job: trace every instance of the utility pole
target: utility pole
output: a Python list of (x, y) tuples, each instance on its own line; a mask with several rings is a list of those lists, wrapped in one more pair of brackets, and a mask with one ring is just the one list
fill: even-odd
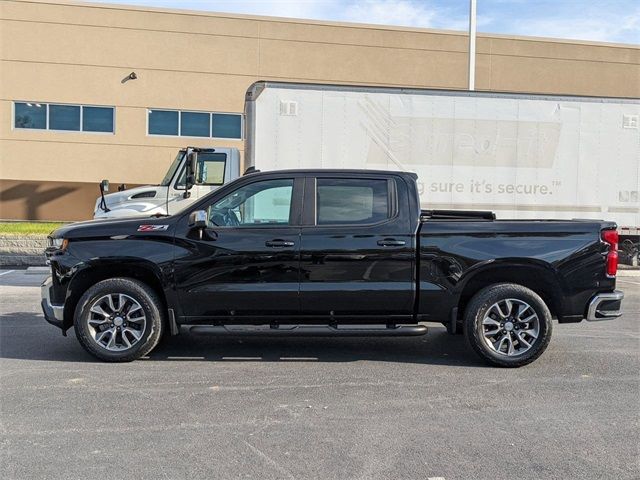
[(471, 91), (475, 90), (475, 77), (476, 43), (476, 0), (470, 0), (469, 19), (469, 39), (468, 74), (468, 89)]

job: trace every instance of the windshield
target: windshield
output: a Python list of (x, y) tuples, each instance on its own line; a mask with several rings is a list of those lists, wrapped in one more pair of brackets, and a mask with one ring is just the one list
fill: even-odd
[(162, 186), (168, 186), (176, 171), (179, 167), (181, 163), (182, 159), (185, 154), (185, 151), (180, 151), (177, 155), (163, 179), (160, 184)]

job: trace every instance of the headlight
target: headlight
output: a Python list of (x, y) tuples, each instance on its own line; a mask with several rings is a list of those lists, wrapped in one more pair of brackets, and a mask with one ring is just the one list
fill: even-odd
[(64, 238), (56, 238), (48, 237), (49, 245), (49, 247), (51, 247), (63, 250), (67, 247), (68, 241), (68, 239)]

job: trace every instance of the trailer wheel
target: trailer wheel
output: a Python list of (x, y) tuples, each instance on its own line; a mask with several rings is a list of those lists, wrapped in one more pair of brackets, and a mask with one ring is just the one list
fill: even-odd
[(506, 367), (519, 367), (533, 362), (545, 351), (551, 338), (552, 328), (552, 316), (545, 302), (532, 290), (517, 284), (502, 283), (487, 287), (478, 292), (471, 300), (465, 312), (465, 334), (471, 346), (481, 358), (493, 366)]
[(77, 338), (85, 350), (99, 359), (110, 362), (125, 362), (132, 361), (148, 354), (158, 343), (162, 335), (164, 320), (160, 306), (162, 304), (155, 292), (145, 284), (129, 278), (113, 278), (99, 282), (87, 290), (81, 298), (75, 311), (74, 326)]
[(620, 252), (622, 255), (622, 260), (627, 261), (630, 266), (637, 267), (640, 253), (640, 243), (636, 243), (633, 239), (627, 238), (620, 242)]

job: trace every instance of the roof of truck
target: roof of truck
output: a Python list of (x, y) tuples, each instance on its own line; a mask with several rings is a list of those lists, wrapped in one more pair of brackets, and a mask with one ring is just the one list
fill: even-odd
[(417, 174), (413, 172), (408, 172), (388, 170), (356, 169), (337, 169), (333, 168), (329, 169), (317, 168), (315, 169), (295, 169), (273, 170), (269, 170), (263, 171), (257, 170), (246, 173), (244, 175), (265, 174), (302, 174), (315, 175), (319, 174), (354, 175), (354, 174), (361, 175), (392, 175), (409, 176), (413, 178), (417, 178)]

